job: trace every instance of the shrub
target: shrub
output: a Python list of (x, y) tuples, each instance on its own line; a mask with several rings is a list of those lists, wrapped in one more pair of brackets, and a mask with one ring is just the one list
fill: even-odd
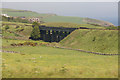
[(16, 44), (14, 43), (12, 44), (10, 45), (12, 46), (16, 46)]
[(24, 42), (24, 43), (12, 44), (10, 45), (13, 46), (24, 46), (22, 45), (27, 46), (37, 46), (37, 43), (29, 42)]
[(36, 24), (33, 29), (30, 36), (30, 39), (37, 40), (41, 39), (40, 38), (40, 34), (39, 25)]
[(16, 29), (20, 27), (20, 25), (19, 27), (17, 24)]
[(63, 66), (60, 70), (60, 72), (64, 74), (65, 73), (69, 70), (68, 69), (64, 67)]
[(9, 26), (7, 24), (5, 27), (5, 30), (8, 30), (9, 28)]
[(112, 27), (108, 27), (105, 29), (113, 30), (117, 30), (118, 28), (119, 27), (110, 26)]
[(18, 43), (17, 46), (23, 46), (23, 44), (22, 43)]
[(36, 25), (37, 26), (41, 25), (37, 22), (33, 22), (32, 25), (33, 29)]
[(96, 37), (94, 37), (93, 40), (94, 42), (96, 39)]

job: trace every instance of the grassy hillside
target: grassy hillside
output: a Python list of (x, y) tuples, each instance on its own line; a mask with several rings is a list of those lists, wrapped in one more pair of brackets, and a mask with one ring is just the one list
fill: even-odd
[(61, 46), (72, 48), (85, 50), (88, 51), (99, 52), (104, 53), (108, 53), (117, 54), (118, 52), (118, 31), (114, 30), (77, 30), (73, 32), (68, 36), (60, 42)]
[[(19, 47), (11, 47), (3, 48), (3, 50), (10, 51), (14, 51), (22, 53), (23, 54), (11, 53), (5, 53), (5, 52), (2, 54), (3, 58), (2, 57), (3, 63), (2, 69), (3, 67), (2, 73), (2, 77), (5, 78), (79, 78), (116, 78), (118, 75), (118, 56), (104, 56), (91, 54), (77, 51), (71, 50), (60, 49), (51, 47), (43, 46), (37, 46), (33, 47), (29, 46), (23, 46)], [(10, 46), (9, 43), (15, 43), (24, 42), (21, 40), (5, 40), (4, 38), (3, 43), (3, 45)]]
[[(44, 23), (40, 25), (45, 25), (51, 27), (63, 27), (76, 28), (83, 27), (92, 28), (105, 29), (107, 28), (103, 26), (98, 26), (87, 24), (80, 24), (72, 23), (58, 22), (50, 22), (48, 23)], [(7, 22), (3, 21), (2, 24), (5, 25), (11, 25), (11, 28), (13, 25), (13, 27), (17, 25), (22, 26), (28, 26), (29, 29), (29, 26), (32, 26), (32, 24), (26, 23), (12, 22)]]
[(88, 18), (77, 17), (63, 16), (50, 16), (42, 19), (44, 20), (42, 21), (49, 22), (65, 22), (69, 23), (67, 22), (71, 23), (84, 24), (95, 24), (103, 26), (107, 26), (114, 25), (112, 23), (104, 21), (94, 19)]
[(95, 24), (103, 26), (107, 26), (114, 25), (112, 23), (104, 21), (94, 19), (88, 18), (77, 17), (63, 16), (58, 16), (55, 14), (41, 14), (36, 12), (25, 10), (21, 10), (9, 9), (3, 8), (2, 11), (2, 13), (8, 14), (10, 16), (18, 16), (33, 17), (39, 17), (41, 21), (46, 22), (59, 22), (70, 23), (85, 24)]
[[(69, 48), (79, 49), (83, 49), (83, 50), (96, 52), (117, 54), (118, 50), (118, 35), (117, 37), (118, 31), (116, 30), (89, 30), (79, 29), (74, 31), (59, 43), (55, 43), (55, 42), (51, 43), (42, 41), (43, 40), (36, 41), (30, 40), (29, 37), (32, 30), (32, 24), (13, 22), (2, 22), (2, 51), (3, 49), (2, 58), (2, 77), (5, 78), (117, 78), (118, 76), (118, 55), (113, 56), (99, 55), (91, 54), (89, 53), (72, 50), (63, 49), (52, 47), (53, 46), (57, 46)], [(82, 18), (70, 17), (62, 17), (54, 15), (55, 16), (48, 16), (48, 15), (43, 18), (45, 21), (45, 17), (47, 23), (41, 24), (42, 25), (52, 26), (59, 27), (79, 27), (98, 28), (102, 28), (104, 29), (106, 27), (97, 26), (89, 24), (81, 24), (84, 23)], [(42, 15), (31, 11), (15, 10), (13, 10), (9, 9), (5, 11), (12, 15), (19, 16), (23, 16), (32, 17), (33, 15), (38, 16)], [(25, 44), (25, 42), (29, 42), (38, 44), (36, 46), (24, 45), (19, 45), (13, 46), (10, 44)], [(5, 30), (6, 25), (8, 25), (10, 29)], [(13, 53), (13, 51), (17, 52), (19, 53)], [(60, 21), (65, 20), (62, 22)], [(56, 22), (53, 21), (58, 21)]]
[(88, 24), (95, 24), (105, 26), (110, 26), (108, 25), (113, 26), (113, 24), (109, 22), (100, 20), (88, 18), (84, 18), (83, 21), (84, 22)]
[(77, 17), (73, 17), (61, 16), (51, 16), (49, 17), (48, 17), (44, 19), (42, 19), (46, 22), (69, 22), (73, 23), (84, 24), (83, 19), (84, 18)]
[[(33, 28), (32, 29), (32, 24), (23, 23), (13, 22), (2, 22), (2, 26), (3, 24), (2, 28), (3, 32), (2, 30), (2, 35), (5, 37), (13, 39), (18, 39), (16, 38), (21, 39), (29, 39), (29, 37)], [(7, 30), (5, 30), (5, 26), (8, 25), (9, 27), (9, 29)]]
[(20, 10), (12, 9), (2, 8), (2, 13), (7, 14), (10, 16), (19, 16), (32, 17), (40, 17), (49, 16), (51, 14), (40, 14), (36, 12), (25, 10)]
[(81, 27), (92, 28), (101, 29), (105, 29), (107, 27), (102, 26), (98, 26), (87, 24), (81, 24), (73, 23), (69, 23), (65, 22), (67, 23), (63, 22), (51, 22), (47, 23), (44, 23), (43, 25), (55, 27), (64, 27), (77, 28)]
[[(12, 37), (16, 38), (14, 37), (18, 37), (22, 38), (23, 36), (23, 40), (25, 38), (26, 39), (27, 38), (28, 39), (30, 35), (33, 28), (32, 29), (32, 24), (25, 23), (11, 22), (2, 22), (2, 26), (3, 24), (2, 28), (3, 32), (3, 36), (11, 38), (9, 37), (13, 38)], [(56, 27), (62, 27), (60, 26), (64, 27), (68, 27), (77, 28), (81, 27), (94, 28), (101, 29), (105, 29), (105, 27), (95, 26), (88, 24), (83, 24), (69, 23), (58, 23), (60, 22), (56, 23), (55, 22), (53, 23), (45, 23), (40, 25), (52, 26), (53, 28), (53, 26)], [(6, 31), (3, 30), (5, 30), (5, 26), (8, 25), (9, 27), (10, 28)], [(23, 31), (19, 31), (22, 29), (23, 29)], [(13, 33), (10, 33), (11, 30)], [(15, 27), (20, 26), (17, 28)]]

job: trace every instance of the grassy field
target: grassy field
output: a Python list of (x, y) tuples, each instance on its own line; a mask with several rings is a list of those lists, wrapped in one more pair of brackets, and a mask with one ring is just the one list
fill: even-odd
[(43, 46), (29, 47), (31, 46), (22, 46), (24, 47), (5, 48), (2, 50), (15, 51), (22, 53), (23, 54), (11, 53), (3, 53), (3, 67), (2, 65), (3, 71), (3, 78), (79, 78), (116, 78), (118, 75), (118, 61), (117, 63), (118, 56), (108, 56), (96, 55), (82, 52), (70, 50), (61, 49), (49, 47)]
[[(65, 38), (59, 43), (51, 43), (45, 42), (41, 40), (40, 41), (36, 41), (30, 40), (28, 39), (32, 30), (32, 28), (31, 24), (17, 23), (7, 22), (3, 22), (4, 24), (2, 28), (3, 32), (2, 35), (8, 39), (4, 38), (2, 40), (2, 46), (4, 51), (14, 51), (19, 53), (11, 53), (3, 52), (2, 55), (3, 56), (2, 61), (3, 61), (2, 66), (3, 71), (2, 72), (2, 77), (5, 78), (117, 78), (118, 76), (118, 56), (113, 56), (97, 55), (78, 51), (63, 49), (61, 49), (44, 45), (30, 46), (11, 46), (11, 44), (15, 43), (15, 44), (27, 42), (31, 42), (39, 44), (43, 43), (44, 44), (49, 44), (53, 46), (59, 46), (77, 49), (81, 49), (91, 51), (107, 53), (111, 53), (113, 54), (118, 52), (118, 46), (117, 48), (118, 40), (118, 36), (117, 38), (118, 31), (116, 30), (87, 30), (79, 29), (73, 32)], [(87, 24), (76, 25), (72, 23), (46, 23), (46, 25), (51, 26), (49, 25), (54, 25), (58, 27), (62, 26), (69, 27), (69, 25), (72, 27), (80, 26), (84, 26), (93, 27)], [(8, 30), (4, 30), (6, 25), (10, 27)], [(23, 41), (21, 38), (21, 40), (17, 37), (23, 38)], [(18, 31), (22, 29), (25, 29), (22, 31)], [(19, 26), (19, 28), (15, 27)], [(12, 37), (14, 38), (9, 38)]]
[(79, 29), (79, 30), (74, 31), (64, 39), (60, 42), (61, 46), (66, 47), (72, 48), (85, 50), (88, 51), (99, 52), (109, 54), (109, 53), (114, 54), (118, 54), (118, 31), (116, 30), (83, 30)]

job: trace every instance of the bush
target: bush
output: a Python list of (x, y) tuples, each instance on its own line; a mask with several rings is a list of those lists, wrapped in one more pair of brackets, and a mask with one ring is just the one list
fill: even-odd
[(30, 36), (30, 39), (37, 40), (41, 39), (40, 38), (40, 34), (39, 25), (38, 24), (34, 24), (36, 25), (34, 26)]
[(12, 46), (16, 46), (16, 44), (14, 43), (12, 44), (10, 45)]
[(32, 25), (33, 29), (36, 25), (37, 26), (41, 25), (37, 22), (33, 22)]
[(7, 24), (5, 27), (5, 30), (8, 30), (9, 28), (9, 26)]
[(20, 25), (19, 27), (17, 24), (16, 29), (20, 27)]
[(24, 42), (24, 43), (12, 44), (10, 45), (13, 46), (37, 46), (37, 43), (29, 42)]
[(108, 27), (105, 29), (113, 30), (117, 30), (118, 28), (119, 27), (110, 26), (112, 27)]

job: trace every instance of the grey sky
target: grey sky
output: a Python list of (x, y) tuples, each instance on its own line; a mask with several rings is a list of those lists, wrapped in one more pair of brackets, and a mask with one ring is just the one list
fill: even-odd
[(58, 15), (65, 16), (71, 16), (86, 17), (97, 19), (103, 20), (111, 22), (116, 25), (117, 25), (118, 9), (118, 3), (116, 2), (4, 2), (3, 4), (3, 8), (10, 8), (15, 9), (28, 10), (35, 11), (41, 13), (54, 13)]
[(116, 2), (120, 1), (120, 0), (0, 0), (3, 2)]

